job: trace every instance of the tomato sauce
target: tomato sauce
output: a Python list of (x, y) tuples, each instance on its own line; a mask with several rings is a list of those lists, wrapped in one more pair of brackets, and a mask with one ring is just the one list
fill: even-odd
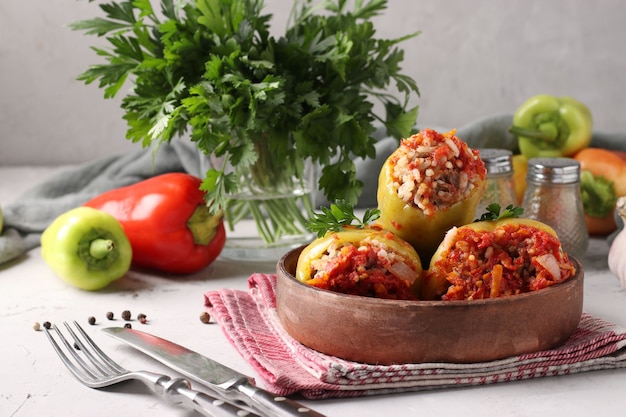
[(411, 290), (411, 283), (406, 280), (400, 279), (388, 271), (389, 263), (384, 258), (379, 256), (375, 248), (363, 246), (345, 245), (332, 257), (328, 259), (324, 270), (317, 274), (317, 277), (307, 281), (307, 284), (323, 289), (346, 294), (380, 298), (389, 299), (415, 300), (417, 299)]
[[(512, 295), (541, 289), (564, 281), (574, 274), (574, 267), (562, 250), (560, 242), (557, 237), (545, 231), (523, 225), (510, 224), (497, 228), (495, 232), (477, 231), (468, 227), (458, 229), (456, 240), (447, 256), (437, 262), (437, 269), (444, 272), (450, 284), (447, 293), (442, 296), (442, 300), (456, 300), (489, 298)], [(555, 269), (545, 265), (555, 265)]]

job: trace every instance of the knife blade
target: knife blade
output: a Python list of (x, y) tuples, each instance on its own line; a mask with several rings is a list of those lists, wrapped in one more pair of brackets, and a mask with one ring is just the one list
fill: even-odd
[(109, 327), (101, 330), (109, 335), (122, 341), (184, 375), (205, 386), (225, 401), (234, 401), (242, 402), (250, 407), (252, 412), (261, 412), (265, 415), (276, 417), (290, 417), (294, 416), (309, 417), (323, 417), (325, 416), (295, 401), (282, 396), (277, 396), (255, 385), (252, 378), (185, 347), (151, 334), (130, 328), (122, 327)]

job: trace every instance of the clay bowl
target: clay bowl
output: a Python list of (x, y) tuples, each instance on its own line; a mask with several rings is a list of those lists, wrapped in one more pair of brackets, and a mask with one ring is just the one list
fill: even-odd
[(583, 301), (583, 267), (576, 259), (572, 259), (577, 269), (576, 275), (565, 282), (539, 291), (509, 297), (481, 300), (447, 302), (439, 301), (405, 301), (387, 300), (347, 295), (319, 289), (299, 282), (294, 276), (298, 257), (303, 247), (286, 253), (277, 264), (276, 304), (279, 321), (289, 335), (304, 345), (323, 353), (348, 360), (373, 364), (391, 364), (437, 362), (466, 363), (489, 361), (552, 348), (564, 343), (577, 327), (581, 317)]

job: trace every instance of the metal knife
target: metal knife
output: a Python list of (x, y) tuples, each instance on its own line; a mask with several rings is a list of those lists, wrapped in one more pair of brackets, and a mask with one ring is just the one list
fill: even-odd
[(309, 417), (323, 417), (325, 416), (297, 402), (282, 396), (277, 396), (254, 385), (254, 379), (187, 348), (148, 333), (125, 327), (111, 327), (102, 329), (105, 333), (126, 343), (138, 350), (150, 356), (191, 379), (204, 385), (225, 401), (241, 406), (243, 404), (248, 405), (247, 410), (267, 416), (280, 417), (290, 417), (294, 416)]

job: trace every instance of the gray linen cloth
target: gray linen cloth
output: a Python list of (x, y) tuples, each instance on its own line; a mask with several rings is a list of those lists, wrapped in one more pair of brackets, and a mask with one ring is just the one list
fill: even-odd
[[(19, 257), (27, 251), (39, 245), (41, 234), (54, 219), (64, 212), (81, 205), (92, 198), (106, 191), (138, 182), (147, 178), (169, 172), (185, 172), (203, 178), (207, 165), (205, 156), (196, 150), (194, 144), (188, 141), (177, 140), (167, 144), (163, 144), (156, 149), (143, 149), (97, 160), (67, 169), (28, 190), (15, 201), (3, 206), (4, 227), (0, 240), (0, 264)], [(502, 148), (517, 151), (517, 140), (508, 133), (512, 117), (510, 113), (482, 118), (457, 129), (456, 135), (473, 148)], [(357, 204), (361, 207), (376, 207), (376, 186), (378, 174), (385, 160), (398, 146), (398, 140), (385, 136), (383, 128), (376, 131), (376, 159), (355, 159), (357, 177), (366, 184)], [(626, 150), (626, 134), (614, 134), (594, 133), (592, 146)], [(418, 128), (433, 128), (439, 131), (446, 131), (450, 129), (434, 126), (418, 126)], [(315, 200), (319, 205), (329, 203), (319, 194)]]

